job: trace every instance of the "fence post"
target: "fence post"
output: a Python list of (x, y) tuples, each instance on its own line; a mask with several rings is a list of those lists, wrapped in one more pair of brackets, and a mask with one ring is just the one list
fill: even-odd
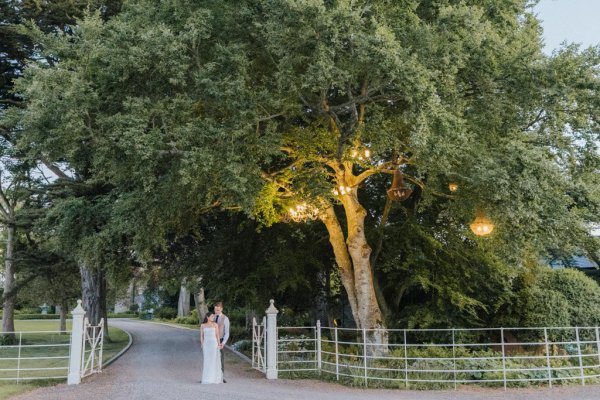
[(337, 326), (334, 326), (334, 331), (335, 351), (335, 355), (336, 375), (336, 379), (339, 380), (339, 357), (338, 338), (338, 330)]
[(78, 299), (76, 308), (71, 313), (73, 317), (72, 322), (71, 342), (70, 347), (69, 370), (67, 382), (69, 385), (81, 383), (81, 368), (83, 353), (83, 335), (85, 310), (81, 306), (82, 301)]
[(407, 347), (407, 338), (406, 329), (403, 330), (404, 340), (403, 342), (404, 346), (404, 350), (405, 368), (405, 387), (408, 388), (408, 366)]
[(548, 381), (549, 387), (552, 387), (552, 376), (550, 358), (549, 344), (548, 337), (547, 329), (545, 326), (544, 331), (544, 335), (546, 354), (547, 367), (548, 377)]
[(316, 344), (317, 366), (318, 373), (321, 374), (322, 365), (321, 344), (321, 325), (320, 320), (317, 320), (316, 325)]
[(453, 367), (454, 385), (454, 389), (457, 390), (457, 381), (456, 362), (456, 354), (455, 335), (455, 330), (456, 329), (452, 328), (452, 341), (453, 361)]
[(508, 389), (507, 388), (506, 371), (505, 346), (504, 335), (504, 328), (502, 327), (500, 328), (501, 332), (501, 338), (502, 358), (503, 376), (504, 390)]
[(365, 387), (368, 387), (368, 383), (367, 358), (367, 346), (366, 329), (364, 328), (362, 329), (363, 333), (363, 351), (364, 371)]
[(582, 385), (585, 385), (585, 379), (582, 356), (580, 339), (579, 334), (579, 327), (575, 327), (576, 333), (576, 337), (578, 353), (579, 363), (580, 368), (581, 380)]
[(256, 339), (256, 317), (253, 317), (252, 320), (252, 359), (251, 357), (252, 363), (252, 368), (256, 367), (255, 366), (255, 347), (257, 342)]
[(267, 346), (267, 342), (266, 331), (267, 327), (266, 316), (264, 316), (262, 322), (262, 331), (263, 351), (263, 358), (262, 369), (261, 371), (266, 374), (266, 364)]
[(99, 358), (99, 367), (98, 372), (102, 371), (103, 361), (103, 348), (104, 338), (105, 332), (104, 319), (101, 319), (100, 326), (101, 326), (100, 331), (100, 333), (101, 337), (99, 341), (100, 345)]
[(600, 366), (600, 336), (599, 329), (597, 326), (595, 329), (596, 336), (596, 340), (598, 357), (598, 362)]
[(19, 384), (20, 374), (21, 353), (22, 345), (22, 332), (19, 332), (19, 345), (18, 352), (17, 371), (17, 384)]
[(275, 308), (273, 299), (271, 299), (269, 308), (266, 310), (267, 318), (267, 370), (266, 375), (267, 379), (278, 379), (277, 364), (277, 318), (278, 310)]

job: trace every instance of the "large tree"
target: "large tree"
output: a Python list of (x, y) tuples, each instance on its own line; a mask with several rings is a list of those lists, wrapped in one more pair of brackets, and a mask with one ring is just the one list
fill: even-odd
[[(318, 217), (325, 223), (358, 327), (371, 329), (384, 326), (373, 280), (372, 247), (365, 235), (365, 218), (374, 211), (366, 209), (360, 193), (374, 173), (399, 171), (414, 190), (410, 200), (418, 224), (431, 230), (429, 237), (444, 246), (457, 228), (463, 231), (463, 252), (480, 245), (516, 265), (529, 252), (544, 254), (550, 250), (572, 251), (580, 239), (589, 237), (590, 223), (597, 221), (598, 193), (598, 119), (598, 55), (592, 48), (580, 53), (573, 46), (549, 58), (540, 53), (540, 24), (526, 8), (525, 0), (477, 2), (386, 2), (265, 2), (251, 14), (255, 23), (253, 47), (248, 47), (248, 59), (263, 59), (266, 65), (252, 82), (279, 99), (286, 108), (270, 108), (269, 115), (280, 115), (276, 129), (281, 133), (284, 168), (272, 168), (263, 175), (267, 183), (258, 210), (274, 219), (290, 206), (292, 215), (318, 208)], [(477, 212), (486, 212), (497, 225), (493, 237), (477, 246), (467, 227)], [(437, 219), (424, 218), (423, 210), (436, 208)], [(447, 189), (449, 182), (457, 182), (460, 191), (454, 196)], [(296, 203), (307, 203), (296, 210)]]
[[(107, 18), (119, 11), (121, 0), (102, 0), (98, 1), (78, 0), (41, 1), (21, 0), (1, 0), (0, 5), (0, 127), (1, 145), (4, 150), (8, 149), (14, 162), (18, 160), (24, 161), (27, 157), (22, 150), (26, 147), (21, 140), (21, 148), (14, 149), (22, 134), (22, 125), (10, 116), (23, 106), (23, 98), (14, 91), (14, 81), (22, 75), (27, 62), (34, 60), (52, 66), (57, 61), (53, 55), (38, 53), (37, 42), (18, 28), (24, 23), (34, 24), (41, 32), (61, 32), (66, 35), (72, 35), (71, 27), (86, 9), (97, 9), (102, 18)], [(1, 212), (7, 228), (7, 245), (5, 267), (5, 293), (11, 296), (4, 299), (3, 331), (14, 331), (13, 315), (12, 311), (16, 294), (14, 278), (16, 267), (12, 255), (16, 230), (14, 204), (7, 200), (2, 202)], [(45, 152), (38, 152), (36, 157), (26, 161), (23, 165), (35, 168), (37, 163), (44, 164), (59, 177), (70, 178), (56, 165), (48, 161)]]
[[(198, 215), (214, 207), (235, 207), (259, 217), (266, 225), (280, 220), (318, 218), (324, 223), (356, 323), (362, 329), (386, 328), (374, 282), (373, 262), (379, 238), (369, 240), (366, 233), (379, 224), (379, 237), (383, 237), (389, 207), (371, 201), (379, 174), (400, 174), (413, 191), (402, 207), (410, 209), (412, 229), (422, 228), (429, 240), (479, 258), (479, 251), (518, 266), (524, 258), (572, 252), (583, 242), (592, 251), (598, 244), (589, 238), (590, 224), (598, 221), (598, 51), (570, 46), (550, 57), (541, 53), (540, 26), (524, 0), (492, 1), (333, 1), (265, 0), (196, 2), (179, 0), (158, 5), (148, 0), (125, 1), (122, 14), (105, 23), (94, 14), (79, 22), (72, 37), (38, 34), (35, 39), (61, 62), (54, 67), (43, 63), (30, 67), (18, 89), (29, 105), (21, 122), (28, 133), (27, 141), (54, 161), (67, 160), (76, 170), (85, 165), (86, 178), (116, 188), (108, 221), (112, 232), (128, 236), (139, 257), (164, 242), (167, 234), (187, 234)], [(497, 224), (492, 237), (478, 241), (467, 229), (476, 213), (485, 213)], [(373, 334), (372, 342), (386, 342), (385, 334)], [(455, 195), (447, 190), (450, 181), (459, 185)]]

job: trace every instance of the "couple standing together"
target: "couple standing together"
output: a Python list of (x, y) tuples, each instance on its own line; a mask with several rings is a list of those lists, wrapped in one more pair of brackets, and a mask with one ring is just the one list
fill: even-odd
[(222, 302), (217, 302), (214, 307), (214, 313), (211, 312), (207, 313), (200, 327), (200, 338), (203, 355), (203, 359), (202, 384), (211, 384), (226, 383), (225, 379), (223, 379), (224, 365), (223, 349), (229, 337), (229, 320), (227, 316), (223, 314), (223, 306)]

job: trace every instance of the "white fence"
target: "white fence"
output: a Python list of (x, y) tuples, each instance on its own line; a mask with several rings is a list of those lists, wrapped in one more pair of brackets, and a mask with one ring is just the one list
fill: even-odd
[(598, 327), (493, 328), (479, 329), (387, 329), (388, 344), (375, 344), (368, 338), (378, 331), (353, 329), (320, 327), (318, 323), (314, 326), (302, 327), (278, 327), (277, 366), (280, 373), (310, 371), (334, 376), (337, 380), (344, 379), (367, 386), (419, 388), (456, 388), (458, 384), (484, 384), (488, 386), (519, 386), (536, 383), (551, 386), (555, 383), (575, 381), (583, 385), (590, 382), (597, 382), (600, 377), (600, 333)]
[(40, 331), (30, 332), (14, 332), (15, 344), (0, 346), (0, 380), (21, 382), (42, 379), (66, 379), (69, 367), (70, 332), (60, 331)]
[(322, 327), (318, 321), (314, 326), (277, 327), (276, 318), (277, 312), (271, 299), (271, 305), (267, 311), (266, 327), (263, 319), (261, 335), (253, 335), (253, 348), (265, 349), (267, 378), (275, 380), (279, 374), (316, 374), (325, 375), (354, 384), (374, 387), (435, 388), (455, 388), (460, 384), (481, 384), (487, 386), (521, 386), (534, 384), (551, 386), (568, 382), (583, 384), (600, 382), (600, 327), (551, 327), (452, 329), (389, 329), (385, 331), (328, 327)]
[(67, 379), (69, 384), (80, 384), (81, 378), (101, 371), (104, 327), (102, 322), (97, 326), (91, 326), (84, 317), (85, 313), (79, 300), (78, 305), (73, 311), (72, 331), (26, 331), (0, 334), (15, 338), (6, 345), (0, 345), (0, 381), (13, 381), (17, 383), (24, 381), (59, 379)]

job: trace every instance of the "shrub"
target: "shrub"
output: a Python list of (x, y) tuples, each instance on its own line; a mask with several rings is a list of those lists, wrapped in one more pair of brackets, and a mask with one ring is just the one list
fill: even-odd
[[(14, 317), (15, 320), (33, 320), (37, 319), (44, 320), (56, 320), (60, 319), (60, 315), (56, 314), (15, 314)], [(1, 313), (0, 316), (1, 318)]]
[(230, 337), (229, 342), (234, 343), (232, 342), (250, 338), (250, 333), (246, 330), (244, 326), (230, 325)]
[(199, 321), (197, 315), (195, 317), (193, 314), (185, 317), (177, 317), (175, 320), (176, 323), (199, 326)]
[(171, 307), (160, 307), (154, 314), (155, 318), (166, 319), (170, 320), (177, 317), (177, 311), (175, 308)]
[(135, 313), (129, 312), (124, 312), (122, 313), (108, 313), (108, 317), (111, 318), (137, 318), (139, 314)]
[[(18, 314), (40, 314), (41, 312), (41, 308), (39, 307), (25, 307), (19, 310), (18, 309)], [(17, 310), (15, 310), (15, 314), (17, 314)]]

